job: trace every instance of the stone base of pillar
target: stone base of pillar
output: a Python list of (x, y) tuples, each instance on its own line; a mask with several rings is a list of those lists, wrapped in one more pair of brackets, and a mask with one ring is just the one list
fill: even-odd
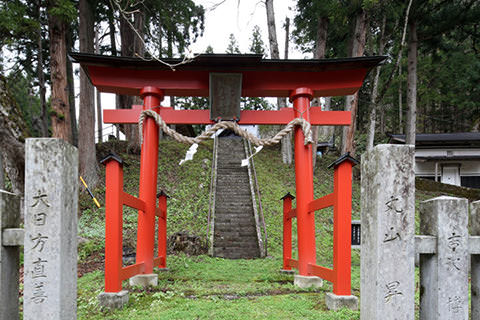
[(119, 292), (103, 292), (98, 295), (98, 300), (100, 307), (106, 308), (109, 309), (119, 309), (123, 308), (124, 305), (128, 303), (129, 298), (129, 294), (127, 290), (123, 290)]
[(295, 274), (295, 270), (288, 270), (282, 269), (281, 268), (280, 273), (285, 274)]
[(154, 270), (157, 270), (155, 271), (164, 272), (168, 272), (169, 270), (169, 268), (158, 268)]
[(140, 287), (157, 286), (158, 284), (158, 275), (156, 274), (139, 274), (129, 279), (129, 282), (130, 286), (142, 286)]
[(327, 292), (325, 298), (326, 305), (329, 310), (333, 310), (336, 311), (342, 308), (347, 308), (353, 310), (357, 310), (358, 308), (358, 299), (357, 297), (352, 295), (346, 296), (342, 296), (334, 294), (335, 293)]
[(310, 287), (317, 288), (321, 288), (323, 285), (323, 280), (320, 278), (316, 276), (310, 276), (294, 275), (294, 285), (300, 288), (312, 288)]

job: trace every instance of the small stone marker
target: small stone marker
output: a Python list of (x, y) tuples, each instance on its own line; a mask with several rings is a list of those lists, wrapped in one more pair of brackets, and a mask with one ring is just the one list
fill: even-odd
[(77, 222), (78, 200), (78, 154), (77, 149), (60, 139), (42, 138), (35, 138), (26, 140), (25, 225), (24, 252), (24, 319), (42, 319), (53, 320), (76, 319), (77, 267)]
[[(471, 257), (471, 315), (472, 319), (480, 319), (480, 255), (476, 254), (472, 254)], [(476, 201), (471, 203), (470, 210), (470, 234), (473, 236), (480, 236), (480, 201)]]
[(422, 289), (420, 299), (420, 319), (425, 320), (445, 320), (468, 319), (468, 254), (468, 199), (441, 196), (421, 203), (420, 208), (420, 215), (421, 219), (420, 228), (421, 234), (437, 236), (437, 250), (435, 255), (420, 254), (420, 284)]
[(9, 228), (18, 228), (20, 221), (20, 197), (6, 191), (0, 190), (0, 319), (14, 320), (19, 319), (19, 245), (11, 246), (10, 240), (2, 233), (6, 230), (12, 230)]
[(365, 320), (414, 319), (414, 230), (415, 226), (414, 209), (414, 146), (408, 145), (378, 145), (363, 155), (361, 163), (361, 237), (362, 244), (361, 261), (361, 319)]

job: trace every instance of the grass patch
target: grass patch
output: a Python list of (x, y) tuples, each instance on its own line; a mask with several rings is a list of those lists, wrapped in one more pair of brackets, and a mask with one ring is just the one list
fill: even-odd
[(100, 309), (96, 302), (96, 296), (103, 290), (103, 273), (98, 271), (90, 273), (79, 279), (79, 298), (78, 319), (84, 319), (281, 319), (288, 319), (295, 317), (305, 319), (359, 319), (359, 311), (343, 310), (339, 312), (329, 312), (324, 304), (324, 293), (332, 289), (328, 286), (317, 290), (303, 290), (293, 286), (293, 276), (279, 273), (280, 259), (275, 258), (248, 260), (227, 260), (205, 256), (189, 257), (181, 255), (168, 257), (169, 272), (159, 272), (159, 287), (144, 289), (123, 285), (130, 291), (130, 301), (124, 309), (115, 311), (105, 311)]
[[(333, 289), (327, 281), (321, 290), (301, 290), (293, 286), (293, 276), (280, 274), (282, 251), (283, 218), (281, 197), (288, 192), (295, 194), (295, 182), (294, 165), (284, 165), (281, 161), (279, 146), (265, 148), (254, 158), (257, 172), (268, 235), (268, 257), (264, 259), (246, 260), (226, 260), (204, 256), (190, 257), (183, 255), (167, 256), (168, 272), (159, 272), (159, 287), (144, 289), (128, 287), (126, 281), (123, 286), (130, 291), (130, 302), (123, 310), (113, 311), (99, 310), (96, 296), (103, 291), (103, 271), (95, 271), (86, 274), (78, 280), (78, 319), (288, 319), (292, 318), (313, 319), (359, 319), (359, 311), (342, 310), (338, 312), (328, 311), (324, 303), (324, 295)], [(201, 144), (193, 160), (179, 167), (178, 162), (183, 158), (188, 147), (169, 140), (161, 140), (159, 150), (158, 181), (157, 188), (166, 192), (171, 197), (168, 201), (168, 234), (183, 231), (202, 236), (206, 236), (211, 166), (212, 143)], [(81, 215), (79, 222), (79, 235), (86, 240), (79, 248), (80, 263), (88, 263), (92, 256), (102, 254), (104, 243), (104, 208), (97, 209), (87, 194), (83, 192), (80, 196)], [(332, 267), (333, 211), (329, 208), (316, 213), (317, 264)], [(315, 198), (331, 193), (333, 189), (333, 170), (326, 167), (338, 157), (330, 154), (318, 160), (314, 178)], [(124, 191), (137, 196), (140, 156), (122, 153), (122, 158), (129, 166), (124, 166)], [(137, 211), (124, 207), (124, 246), (135, 250)], [(352, 250), (352, 294), (359, 296), (360, 284), (360, 259), (358, 250)], [(360, 182), (357, 177), (353, 182), (352, 215), (354, 219), (360, 218)], [(416, 191), (416, 208), (424, 200), (443, 194), (438, 191)], [(100, 186), (94, 192), (103, 205), (105, 186)], [(296, 225), (294, 220), (293, 227), (293, 250), (295, 259), (297, 248)], [(103, 152), (118, 145), (102, 144)], [(354, 175), (358, 177), (358, 169)]]

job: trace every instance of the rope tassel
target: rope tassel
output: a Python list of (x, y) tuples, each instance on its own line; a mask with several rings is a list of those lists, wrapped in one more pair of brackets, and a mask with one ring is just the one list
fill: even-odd
[(147, 116), (153, 118), (158, 126), (162, 128), (163, 132), (179, 142), (187, 144), (199, 144), (208, 139), (217, 131), (221, 129), (229, 129), (233, 131), (238, 135), (248, 140), (256, 146), (268, 146), (276, 144), (280, 142), (284, 136), (293, 131), (295, 126), (300, 126), (305, 136), (304, 143), (305, 145), (313, 143), (311, 128), (311, 124), (303, 118), (296, 118), (291, 121), (272, 138), (261, 139), (247, 131), (243, 130), (236, 122), (230, 121), (221, 121), (215, 124), (207, 130), (203, 132), (195, 138), (185, 136), (168, 127), (168, 126), (158, 113), (152, 110), (145, 110), (141, 112), (139, 119), (139, 128), (140, 144), (143, 144), (143, 124)]

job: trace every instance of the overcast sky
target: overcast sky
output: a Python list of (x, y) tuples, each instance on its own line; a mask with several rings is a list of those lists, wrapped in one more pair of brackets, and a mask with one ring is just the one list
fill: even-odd
[[(247, 53), (250, 43), (251, 33), (254, 26), (258, 25), (262, 32), (262, 37), (269, 54), (265, 1), (257, 0), (193, 0), (196, 3), (205, 7), (205, 29), (203, 37), (198, 39), (196, 43), (192, 45), (192, 52), (197, 53), (204, 52), (208, 45), (212, 46), (215, 53), (224, 53), (229, 41), (229, 35), (233, 33), (239, 44), (241, 53)], [(274, 7), (278, 42), (281, 59), (284, 55), (285, 37), (285, 31), (284, 26), (286, 17), (290, 17), (291, 25), (290, 30), (294, 29), (292, 28), (295, 6), (295, 0), (274, 0)], [(290, 44), (289, 53), (289, 58), (303, 58), (303, 55)]]

